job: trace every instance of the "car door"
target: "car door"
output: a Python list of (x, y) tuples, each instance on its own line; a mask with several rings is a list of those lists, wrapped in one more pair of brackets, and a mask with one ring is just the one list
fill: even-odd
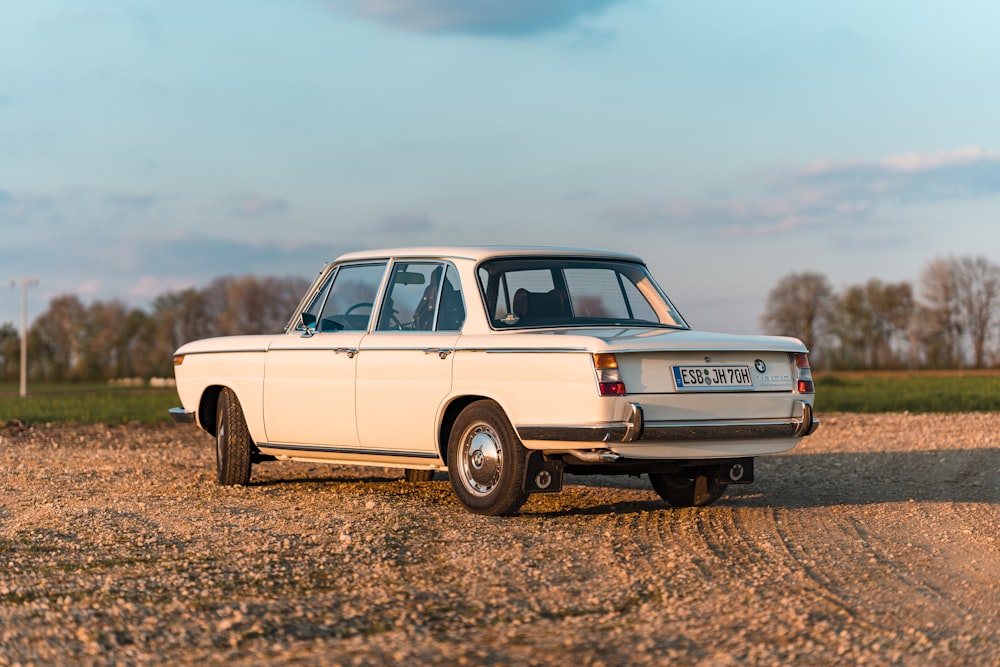
[(389, 453), (436, 453), (437, 415), (451, 389), (453, 352), (466, 313), (456, 269), (446, 262), (416, 261), (395, 261), (389, 275), (385, 296), (374, 331), (362, 340), (358, 361), (357, 392), (357, 419), (360, 442), (365, 449)]
[(355, 384), (360, 343), (369, 328), (375, 302), (385, 274), (387, 262), (372, 262), (338, 266), (333, 269), (323, 285), (303, 312), (300, 326), (272, 344), (267, 353), (263, 397), (265, 430), (269, 443), (323, 447), (357, 447), (359, 442), (355, 416)]

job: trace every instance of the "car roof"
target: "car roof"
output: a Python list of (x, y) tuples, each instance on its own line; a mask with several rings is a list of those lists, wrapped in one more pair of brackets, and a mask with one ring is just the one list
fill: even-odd
[(526, 256), (550, 257), (554, 256), (581, 257), (596, 257), (606, 259), (617, 259), (643, 263), (642, 259), (635, 255), (629, 253), (613, 251), (566, 247), (519, 245), (445, 245), (443, 246), (409, 247), (374, 249), (358, 251), (342, 254), (334, 260), (335, 263), (366, 259), (379, 259), (403, 257), (410, 258), (431, 258), (464, 259), (478, 262), (489, 258), (515, 256), (521, 257)]

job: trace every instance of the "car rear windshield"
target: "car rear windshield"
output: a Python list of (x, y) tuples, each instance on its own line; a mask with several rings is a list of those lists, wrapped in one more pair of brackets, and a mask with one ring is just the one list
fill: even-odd
[(500, 258), (483, 262), (478, 269), (479, 284), (493, 328), (499, 329), (575, 326), (662, 326), (676, 328), (688, 328), (683, 319), (652, 279), (645, 266), (640, 263), (616, 260), (532, 257), (528, 258)]

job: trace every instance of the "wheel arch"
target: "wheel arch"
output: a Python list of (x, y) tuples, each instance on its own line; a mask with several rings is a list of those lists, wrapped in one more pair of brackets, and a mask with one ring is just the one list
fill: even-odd
[(487, 400), (499, 404), (495, 399), (489, 396), (471, 394), (453, 397), (445, 408), (438, 428), (437, 441), (437, 447), (439, 455), (443, 461), (447, 462), (448, 443), (453, 426), (460, 413), (467, 407), (475, 402)]
[(220, 394), (225, 387), (222, 385), (210, 385), (203, 390), (199, 403), (198, 410), (198, 421), (201, 428), (212, 435), (217, 437), (217, 421), (216, 417), (218, 409), (218, 403)]

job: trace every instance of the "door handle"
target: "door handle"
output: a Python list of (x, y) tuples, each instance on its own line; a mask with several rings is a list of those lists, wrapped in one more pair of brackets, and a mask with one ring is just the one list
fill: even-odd
[(440, 359), (446, 359), (447, 357), (453, 350), (448, 348), (428, 348), (424, 350), (425, 354), (437, 354)]
[(353, 359), (358, 353), (358, 349), (354, 348), (334, 348), (333, 350), (335, 354), (345, 353), (349, 359)]

